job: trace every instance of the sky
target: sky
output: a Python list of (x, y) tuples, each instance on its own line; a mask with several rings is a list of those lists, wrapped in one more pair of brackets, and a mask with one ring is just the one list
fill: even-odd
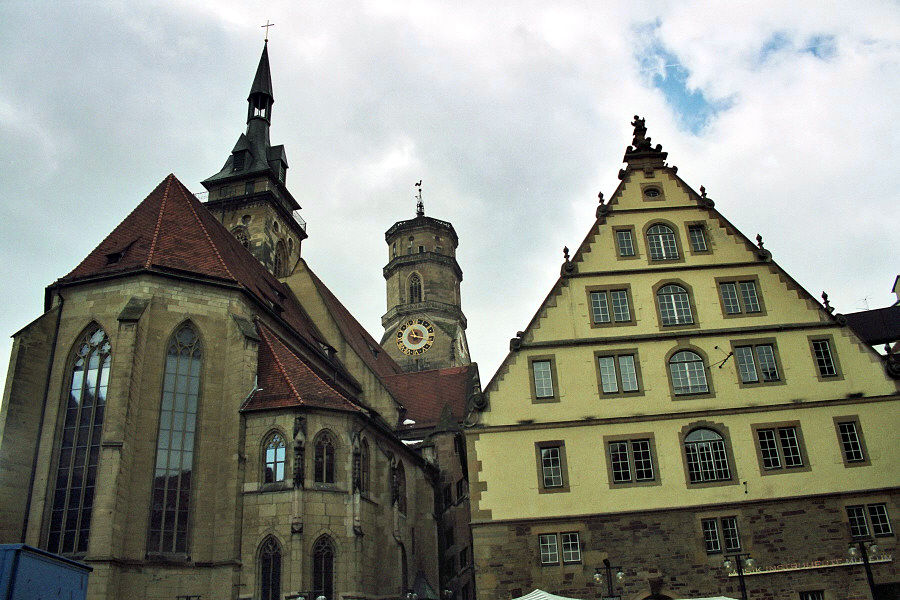
[(271, 142), (287, 146), (289, 187), (303, 208), (309, 235), (301, 250), (305, 260), (377, 340), (383, 332), (380, 317), (386, 310), (382, 268), (389, 258), (383, 233), (396, 221), (415, 216), (415, 181), (422, 180), (426, 215), (452, 222), (460, 238), (457, 257), (463, 271), (462, 300), (471, 352), (486, 385), (506, 354), (510, 338), (526, 326), (560, 273), (563, 245), (576, 249), (593, 223), (598, 191), (611, 196), (637, 113), (690, 186), (704, 185), (720, 212), (752, 239), (759, 232), (778, 263), (816, 297), (824, 290), (839, 313), (887, 306), (895, 300), (891, 288), (900, 268), (894, 248), (900, 228), (898, 155), (900, 136), (900, 3), (874, 0), (789, 3), (772, 1), (586, 2), (295, 1), (85, 2), (4, 0), (0, 5), (0, 338), (0, 363), (8, 364), (12, 335), (41, 314), (45, 287), (70, 271), (171, 171), (194, 192), (204, 191), (199, 182), (218, 171), (245, 126), (246, 98), (262, 48), (265, 22), (271, 20), (269, 49), (274, 91)]

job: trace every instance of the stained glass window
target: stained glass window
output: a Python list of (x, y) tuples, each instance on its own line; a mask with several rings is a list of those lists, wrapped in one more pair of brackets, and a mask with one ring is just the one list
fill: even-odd
[(261, 600), (279, 600), (281, 596), (281, 550), (277, 540), (270, 536), (263, 543), (260, 549), (259, 556), (260, 582)]

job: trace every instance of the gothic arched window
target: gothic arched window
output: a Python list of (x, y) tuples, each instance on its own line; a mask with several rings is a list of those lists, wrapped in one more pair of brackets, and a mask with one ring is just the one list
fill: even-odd
[(242, 227), (236, 227), (231, 231), (235, 237), (241, 245), (248, 249), (250, 248), (250, 242), (248, 234), (246, 228)]
[(417, 303), (422, 301), (422, 284), (419, 275), (414, 273), (409, 278), (409, 303)]
[(394, 470), (394, 494), (398, 509), (401, 513), (406, 514), (407, 510), (406, 477), (403, 462), (398, 460), (397, 464)]
[(651, 260), (677, 260), (679, 256), (674, 230), (666, 225), (658, 224), (651, 227), (647, 230), (647, 239), (649, 252)]
[(277, 242), (275, 252), (274, 259), (273, 274), (278, 278), (287, 276), (286, 269), (287, 259), (284, 242), (280, 240)]
[(314, 482), (331, 484), (335, 482), (335, 445), (333, 439), (329, 433), (323, 432), (316, 441), (314, 449)]
[(669, 360), (669, 365), (672, 387), (675, 395), (683, 395), (705, 393), (709, 391), (705, 367), (702, 357), (696, 353), (688, 350), (683, 350), (674, 354)]
[(360, 459), (360, 491), (363, 493), (369, 493), (370, 477), (370, 453), (368, 441), (364, 439), (361, 444)]
[(170, 341), (167, 352), (161, 404), (148, 542), (148, 552), (166, 554), (187, 552), (188, 531), (197, 412), (199, 398), (202, 351), (200, 339), (191, 324), (185, 323), (177, 331)]
[(313, 549), (313, 597), (317, 598), (322, 595), (328, 600), (332, 600), (334, 596), (334, 574), (335, 552), (333, 543), (328, 536), (323, 535), (315, 543)]
[(263, 542), (260, 547), (258, 562), (259, 566), (260, 594), (261, 600), (279, 600), (281, 597), (281, 549), (275, 537), (269, 536)]
[(66, 397), (63, 432), (56, 450), (57, 470), (47, 548), (54, 553), (83, 553), (87, 551), (96, 481), (97, 470), (111, 359), (110, 343), (104, 331), (96, 325), (91, 325), (76, 344), (70, 363), (71, 377)]
[(264, 454), (264, 483), (273, 483), (285, 480), (286, 453), (286, 445), (284, 439), (277, 431), (269, 436), (263, 446)]
[(690, 432), (684, 439), (684, 445), (689, 478), (691, 483), (727, 480), (731, 479), (724, 438), (714, 430), (702, 428)]

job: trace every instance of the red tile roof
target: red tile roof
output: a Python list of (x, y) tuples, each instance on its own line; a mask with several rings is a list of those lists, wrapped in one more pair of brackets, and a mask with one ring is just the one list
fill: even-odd
[(439, 420), (444, 406), (448, 405), (455, 420), (460, 421), (464, 418), (467, 399), (472, 384), (473, 370), (478, 367), (471, 365), (392, 375), (384, 378), (385, 383), (395, 396), (407, 409), (406, 418), (416, 422), (412, 427), (422, 427), (436, 424)]
[(180, 275), (186, 274), (241, 287), (265, 306), (273, 309), (302, 337), (316, 346), (324, 339), (286, 285), (273, 276), (196, 198), (174, 175), (170, 174), (72, 271), (53, 285), (62, 285), (88, 279), (144, 271)]
[(260, 335), (260, 344), (258, 358), (257, 388), (245, 402), (241, 409), (245, 411), (265, 409), (295, 407), (311, 407), (353, 412), (364, 412), (361, 408), (335, 386), (329, 383), (313, 369), (311, 365), (295, 352), (267, 326), (257, 320), (257, 330)]
[(334, 295), (330, 290), (307, 266), (307, 270), (314, 284), (341, 332), (344, 338), (372, 371), (381, 378), (400, 373), (401, 369), (397, 364), (380, 345), (353, 316), (349, 311)]

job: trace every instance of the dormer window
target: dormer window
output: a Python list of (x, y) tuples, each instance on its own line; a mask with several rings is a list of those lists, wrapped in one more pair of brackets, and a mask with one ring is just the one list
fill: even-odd
[(245, 158), (245, 154), (242, 150), (242, 152), (238, 152), (234, 154), (233, 163), (233, 171), (239, 171), (244, 168)]

